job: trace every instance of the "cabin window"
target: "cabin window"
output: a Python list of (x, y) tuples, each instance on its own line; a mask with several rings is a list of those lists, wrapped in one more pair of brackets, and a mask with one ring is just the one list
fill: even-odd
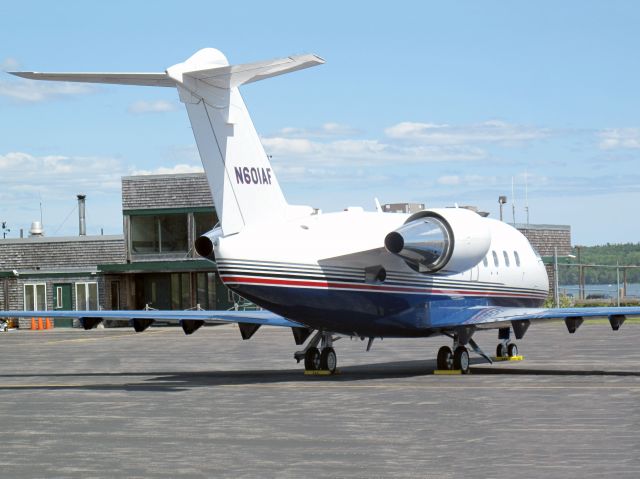
[(496, 267), (500, 266), (499, 265), (498, 257), (496, 252), (494, 251), (492, 251), (492, 254), (495, 268)]
[(517, 251), (514, 251), (514, 256), (516, 264), (519, 268), (520, 264), (520, 260), (519, 255)]
[(503, 251), (504, 261), (505, 259), (505, 264), (508, 268), (510, 266), (510, 262), (509, 260), (508, 253), (505, 251)]
[(486, 256), (483, 259), (483, 263), (484, 267), (488, 267), (488, 260)]

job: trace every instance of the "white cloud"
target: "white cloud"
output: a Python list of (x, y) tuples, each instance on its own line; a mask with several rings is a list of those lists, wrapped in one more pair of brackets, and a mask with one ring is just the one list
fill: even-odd
[(640, 128), (613, 128), (611, 129), (606, 129), (598, 133), (600, 140), (599, 147), (604, 150), (613, 149), (640, 149)]
[(306, 155), (314, 153), (319, 150), (318, 144), (313, 143), (311, 140), (303, 139), (296, 139), (277, 137), (273, 137), (271, 138), (262, 138), (262, 143), (266, 151), (270, 155), (281, 155), (285, 156), (292, 155)]
[(155, 169), (151, 170), (135, 170), (131, 172), (131, 175), (155, 175), (174, 174), (195, 173), (199, 173), (203, 172), (203, 168), (199, 166), (184, 164), (178, 164), (172, 167), (159, 167)]
[(438, 184), (448, 186), (459, 185), (461, 181), (461, 179), (459, 175), (446, 175), (438, 178), (437, 181)]
[(19, 63), (15, 58), (11, 57), (6, 57), (0, 64), (0, 69), (3, 71), (15, 71), (19, 69), (20, 68), (20, 64)]
[(297, 164), (301, 161), (311, 164), (320, 164), (324, 166), (359, 166), (407, 163), (419, 163), (461, 161), (476, 161), (486, 158), (486, 152), (476, 147), (452, 145), (398, 145), (377, 140), (352, 139), (323, 142), (300, 138), (262, 137), (262, 143), (267, 153), (273, 157), (275, 163), (288, 163)]
[(444, 186), (454, 186), (477, 187), (482, 187), (495, 185), (499, 183), (499, 179), (495, 176), (473, 175), (445, 175), (439, 177), (436, 181), (437, 184)]
[(313, 138), (348, 136), (358, 135), (360, 131), (347, 125), (334, 122), (327, 122), (317, 128), (308, 128), (286, 127), (281, 129), (276, 135), (289, 138), (314, 137)]
[(4, 181), (4, 192), (10, 196), (15, 193), (36, 192), (45, 191), (49, 194), (61, 194), (68, 195), (70, 191), (81, 189), (88, 191), (111, 191), (120, 188), (120, 177), (126, 171), (120, 161), (111, 158), (89, 157), (71, 157), (59, 155), (37, 156), (22, 152), (10, 152), (0, 156), (0, 176)]
[(90, 234), (99, 234), (101, 227), (105, 227), (108, 232), (116, 233), (121, 231), (121, 206), (120, 199), (121, 177), (127, 173), (126, 168), (121, 160), (101, 157), (75, 157), (60, 155), (37, 156), (23, 152), (10, 152), (5, 154), (0, 154), (0, 177), (3, 181), (3, 186), (0, 190), (0, 215), (3, 221), (7, 221), (12, 231), (9, 237), (17, 237), (21, 228), (27, 230), (31, 221), (40, 218), (40, 205), (42, 206), (45, 230), (48, 235), (67, 234), (77, 234), (77, 222), (74, 222), (72, 212), (77, 206), (76, 194), (83, 193), (88, 194), (88, 208), (89, 230)]
[(163, 100), (149, 101), (145, 101), (141, 100), (133, 103), (128, 107), (128, 111), (135, 114), (150, 113), (155, 113), (168, 112), (173, 111), (177, 109), (177, 105), (176, 103)]
[(480, 123), (460, 126), (453, 126), (446, 124), (420, 123), (414, 122), (401, 122), (386, 129), (385, 133), (390, 138), (398, 140), (408, 140), (430, 145), (461, 145), (477, 143), (490, 143), (513, 144), (549, 137), (551, 133), (550, 129), (545, 129), (519, 125), (514, 125), (495, 120)]
[(91, 93), (95, 91), (95, 87), (86, 84), (65, 82), (44, 82), (38, 81), (21, 79), (23, 80), (5, 81), (0, 81), (0, 96), (5, 96), (14, 100), (22, 102), (34, 103), (48, 100), (53, 98), (78, 95)]

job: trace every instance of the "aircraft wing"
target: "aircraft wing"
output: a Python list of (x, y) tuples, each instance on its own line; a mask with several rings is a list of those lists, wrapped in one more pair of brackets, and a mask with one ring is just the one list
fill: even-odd
[(490, 329), (510, 326), (512, 322), (524, 322), (560, 320), (565, 320), (567, 325), (585, 320), (601, 318), (608, 318), (613, 327), (615, 323), (619, 326), (628, 316), (640, 316), (640, 307), (595, 307), (573, 308), (536, 308), (479, 306), (461, 309), (453, 314), (442, 314), (432, 320), (432, 326), (442, 329), (450, 329), (467, 326), (475, 326), (481, 329)]
[(19, 318), (46, 317), (50, 318), (109, 319), (156, 320), (179, 323), (186, 320), (200, 321), (211, 324), (238, 323), (286, 327), (305, 327), (300, 324), (266, 310), (248, 311), (236, 311), (192, 310), (186, 311), (134, 310), (108, 311), (104, 310), (98, 311), (0, 311), (0, 318)]

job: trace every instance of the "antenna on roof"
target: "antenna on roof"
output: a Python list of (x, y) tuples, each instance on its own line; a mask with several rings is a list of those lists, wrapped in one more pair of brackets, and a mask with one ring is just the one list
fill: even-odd
[(512, 175), (512, 222), (515, 226), (516, 222), (515, 213), (516, 205), (514, 189), (514, 178)]
[(529, 213), (528, 192), (528, 174), (526, 168), (525, 170), (524, 178), (525, 180), (525, 207), (524, 207), (526, 215), (526, 224), (529, 224)]
[(39, 200), (40, 218), (40, 224), (43, 225), (43, 216), (42, 199), (40, 191), (39, 194)]

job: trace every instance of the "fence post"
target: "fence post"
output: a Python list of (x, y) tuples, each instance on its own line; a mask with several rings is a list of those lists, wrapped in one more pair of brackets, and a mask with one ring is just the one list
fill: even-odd
[(620, 307), (620, 298), (621, 294), (620, 289), (620, 272), (619, 261), (617, 261), (616, 267), (617, 283), (616, 287), (617, 301), (617, 306)]
[(558, 265), (557, 248), (558, 247), (554, 246), (554, 297), (555, 307), (559, 309), (559, 288), (558, 269)]

